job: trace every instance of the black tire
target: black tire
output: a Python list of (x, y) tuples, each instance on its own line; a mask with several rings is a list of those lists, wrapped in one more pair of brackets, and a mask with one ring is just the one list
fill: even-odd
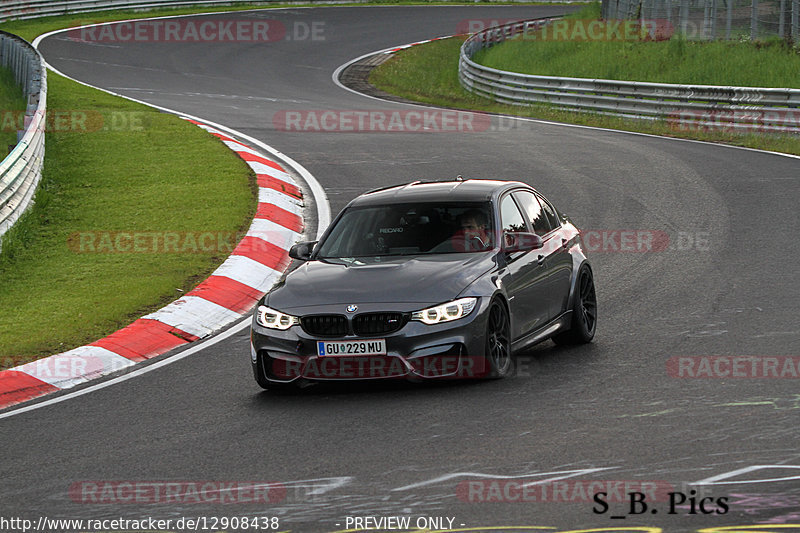
[(573, 298), (571, 324), (569, 329), (553, 337), (555, 343), (561, 345), (571, 345), (588, 343), (592, 341), (595, 334), (597, 322), (597, 301), (592, 272), (589, 267), (585, 266), (580, 269)]
[(486, 352), (484, 357), (487, 364), (488, 378), (493, 379), (503, 378), (512, 373), (514, 363), (511, 348), (510, 322), (508, 312), (503, 304), (496, 300), (491, 303), (488, 313), (486, 336)]

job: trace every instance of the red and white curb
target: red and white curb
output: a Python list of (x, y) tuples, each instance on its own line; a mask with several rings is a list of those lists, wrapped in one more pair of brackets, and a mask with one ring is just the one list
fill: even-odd
[(405, 49), (424, 44), (453, 37), (454, 35), (450, 35), (415, 42), (391, 48), (383, 51), (384, 54), (392, 54)]
[(248, 231), (229, 257), (212, 275), (183, 297), (115, 332), (90, 344), (0, 372), (0, 409), (61, 390), (71, 388), (206, 337), (239, 319), (251, 309), (265, 292), (269, 290), (289, 264), (288, 248), (300, 239), (303, 229), (302, 211), (303, 207), (302, 194), (296, 182), (281, 165), (217, 129), (194, 120), (186, 119), (219, 138), (242, 158), (256, 172), (258, 187), (258, 205), (255, 217)]

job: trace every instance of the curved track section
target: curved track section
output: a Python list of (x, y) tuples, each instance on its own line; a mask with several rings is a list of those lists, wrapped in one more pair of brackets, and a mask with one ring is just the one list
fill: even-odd
[[(46, 39), (40, 47), (49, 63), (79, 80), (229, 126), (264, 141), (302, 163), (324, 186), (334, 212), (364, 189), (423, 177), (464, 176), (519, 178), (538, 187), (585, 229), (595, 268), (600, 308), (599, 335), (591, 346), (564, 349), (547, 342), (522, 356), (516, 376), (499, 382), (413, 386), (404, 384), (318, 387), (291, 396), (259, 392), (249, 375), (247, 332), (237, 333), (173, 364), (80, 397), (3, 420), (3, 515), (73, 518), (279, 517), (280, 530), (319, 532), (386, 524), (347, 521), (349, 517), (411, 517), (411, 527), (495, 529), (508, 532), (547, 527), (550, 531), (651, 526), (676, 531), (759, 523), (800, 523), (800, 467), (797, 381), (784, 369), (784, 379), (737, 378), (708, 356), (795, 356), (799, 354), (797, 175), (800, 163), (794, 158), (728, 147), (562, 125), (494, 117), (479, 130), (311, 131), (312, 125), (285, 120), (327, 110), (391, 114), (417, 108), (360, 97), (334, 86), (330, 75), (339, 65), (371, 51), (454, 32), (465, 20), (523, 18), (557, 14), (562, 8), (479, 6), (293, 9), (214, 16), (229, 20), (279, 20), (291, 38), (269, 43), (75, 42), (62, 35)], [(196, 502), (183, 493), (171, 499), (153, 495), (152, 483), (209, 481), (276, 485), (270, 497)], [(151, 487), (150, 495), (123, 503), (125, 481)], [(652, 487), (646, 513), (623, 493)], [(629, 240), (655, 238), (649, 251), (633, 252)], [(608, 508), (592, 501), (591, 492), (606, 486)], [(699, 357), (693, 371), (675, 365), (678, 357)], [(686, 500), (671, 507), (667, 492), (685, 492)], [(317, 27), (317, 39), (301, 39), (300, 29)], [(715, 377), (693, 378), (705, 363)], [(443, 517), (443, 522), (415, 522), (423, 517)]]

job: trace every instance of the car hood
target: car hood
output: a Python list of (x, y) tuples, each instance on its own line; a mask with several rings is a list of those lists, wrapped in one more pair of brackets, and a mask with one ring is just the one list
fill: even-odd
[(286, 312), (296, 309), (335, 304), (393, 303), (435, 304), (445, 302), (454, 298), (480, 276), (496, 266), (495, 255), (490, 253), (476, 253), (390, 258), (358, 258), (354, 260), (316, 260), (307, 262), (288, 274), (268, 296), (267, 305)]

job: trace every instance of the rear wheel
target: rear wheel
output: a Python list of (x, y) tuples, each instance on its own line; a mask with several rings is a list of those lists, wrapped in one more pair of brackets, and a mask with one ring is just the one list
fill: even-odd
[(579, 344), (591, 342), (595, 334), (597, 319), (597, 303), (592, 271), (585, 265), (580, 270), (573, 299), (571, 324), (570, 329), (553, 337), (553, 341), (557, 344)]
[(486, 338), (486, 353), (485, 357), (488, 367), (488, 377), (496, 379), (505, 377), (511, 373), (513, 362), (511, 352), (509, 315), (504, 305), (495, 300), (491, 305), (488, 314)]

